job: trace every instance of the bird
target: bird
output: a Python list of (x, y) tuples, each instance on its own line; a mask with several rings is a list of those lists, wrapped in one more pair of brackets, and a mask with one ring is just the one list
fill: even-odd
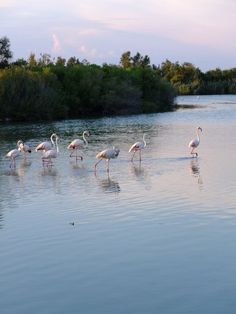
[(198, 155), (198, 153), (193, 151), (199, 146), (200, 142), (200, 136), (199, 132), (202, 132), (202, 128), (200, 127), (199, 126), (196, 130), (197, 138), (191, 140), (188, 145), (191, 150), (190, 153), (194, 158), (194, 154), (196, 158)]
[(21, 140), (19, 140), (17, 141), (18, 151), (25, 153), (24, 154), (24, 159), (26, 159), (26, 153), (31, 153), (31, 151), (30, 147)]
[(114, 147), (111, 149), (106, 149), (100, 152), (96, 155), (96, 159), (97, 157), (99, 160), (95, 165), (95, 171), (96, 173), (96, 168), (99, 163), (103, 160), (107, 160), (107, 172), (109, 172), (109, 165), (110, 159), (114, 159), (118, 157), (120, 150), (118, 148)]
[(133, 152), (133, 154), (131, 158), (131, 161), (133, 161), (134, 156), (137, 151), (139, 151), (139, 159), (141, 162), (141, 150), (145, 148), (146, 147), (146, 143), (145, 138), (146, 134), (143, 135), (143, 139), (142, 143), (141, 141), (135, 143), (130, 147), (129, 152)]
[(55, 147), (54, 137), (57, 141), (59, 138), (56, 133), (53, 133), (50, 138), (51, 142), (47, 141), (41, 143), (37, 146), (35, 150), (36, 152), (41, 150), (42, 151), (46, 152), (47, 151), (53, 149), (53, 147)]
[(15, 160), (19, 155), (20, 157), (20, 151), (18, 149), (14, 149), (10, 151), (6, 154), (6, 156), (5, 157), (10, 159), (11, 160), (10, 167), (11, 168), (15, 168), (16, 166)]
[(52, 158), (56, 158), (57, 157), (59, 152), (58, 141), (59, 137), (57, 136), (56, 135), (56, 140), (54, 144), (54, 147), (53, 148), (48, 150), (44, 150), (42, 158), (43, 167), (44, 167), (46, 163), (48, 167), (53, 165)]
[[(70, 157), (75, 157), (76, 162), (79, 159), (83, 160), (83, 158), (82, 156), (78, 156), (77, 153), (78, 149), (88, 145), (88, 143), (84, 135), (89, 136), (91, 135), (90, 131), (86, 130), (85, 132), (84, 130), (82, 137), (84, 139), (75, 139), (68, 145), (67, 149), (72, 151), (70, 155)], [(74, 151), (75, 149), (75, 156), (73, 155)]]

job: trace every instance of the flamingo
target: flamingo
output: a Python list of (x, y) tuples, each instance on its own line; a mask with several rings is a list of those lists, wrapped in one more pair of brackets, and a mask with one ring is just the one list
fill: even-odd
[(18, 148), (19, 151), (24, 153), (24, 159), (26, 159), (26, 153), (31, 153), (31, 151), (30, 147), (21, 140), (18, 140), (17, 144)]
[(145, 148), (146, 147), (146, 143), (145, 138), (146, 134), (144, 134), (143, 137), (143, 141), (137, 142), (132, 145), (129, 150), (129, 152), (133, 152), (133, 154), (131, 158), (131, 161), (133, 161), (134, 156), (137, 151), (139, 151), (139, 159), (141, 162), (141, 150)]
[(40, 150), (44, 151), (45, 152), (54, 148), (52, 147), (55, 147), (55, 143), (53, 139), (56, 138), (57, 141), (59, 138), (56, 133), (53, 133), (50, 138), (51, 142), (46, 141), (41, 143), (37, 146), (35, 150), (36, 152)]
[(10, 151), (6, 154), (6, 156), (5, 157), (10, 159), (11, 160), (10, 167), (11, 169), (12, 167), (15, 168), (16, 166), (15, 160), (19, 155), (20, 157), (20, 151), (18, 149), (14, 149)]
[(198, 153), (193, 151), (199, 146), (200, 142), (200, 136), (199, 132), (201, 131), (202, 133), (202, 128), (200, 127), (198, 127), (196, 131), (197, 137), (197, 138), (191, 140), (188, 145), (191, 150), (190, 154), (194, 157), (193, 155), (195, 155), (197, 158), (198, 154)]
[(96, 168), (99, 163), (104, 159), (105, 160), (107, 160), (107, 172), (109, 172), (109, 165), (110, 159), (114, 159), (118, 157), (120, 150), (118, 148), (114, 147), (112, 148), (114, 149), (106, 149), (100, 152), (96, 155), (96, 159), (97, 157), (99, 160), (95, 165), (95, 171), (96, 173)]
[[(78, 149), (88, 145), (88, 143), (84, 135), (89, 136), (91, 135), (90, 131), (86, 131), (88, 130), (84, 131), (82, 136), (83, 140), (79, 139), (75, 139), (68, 145), (67, 149), (69, 150), (73, 150), (70, 155), (70, 157), (75, 157), (76, 161), (79, 159), (83, 160), (83, 157), (77, 155), (77, 151)], [(75, 156), (73, 155), (74, 151), (75, 149)]]
[(54, 144), (54, 148), (48, 150), (44, 150), (42, 158), (43, 167), (47, 162), (47, 166), (52, 166), (53, 164), (52, 160), (50, 159), (55, 158), (56, 158), (59, 152), (58, 141), (59, 137), (57, 136), (56, 135), (56, 140)]

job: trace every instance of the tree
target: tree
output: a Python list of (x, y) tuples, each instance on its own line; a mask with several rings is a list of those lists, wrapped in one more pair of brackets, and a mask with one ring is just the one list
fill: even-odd
[(133, 66), (140, 66), (144, 68), (145, 67), (149, 67), (150, 65), (150, 59), (146, 54), (144, 57), (138, 52), (137, 51), (136, 55), (131, 58), (133, 62)]
[(65, 66), (66, 62), (66, 59), (59, 56), (58, 56), (56, 61), (56, 65), (59, 66)]
[(130, 68), (131, 66), (131, 55), (130, 51), (126, 51), (128, 52), (124, 52), (121, 57), (120, 61), (120, 65), (125, 69)]
[(70, 57), (67, 61), (67, 66), (73, 66), (77, 64), (80, 64), (80, 62), (78, 58), (74, 57)]
[(17, 66), (21, 66), (22, 67), (27, 66), (27, 61), (25, 59), (21, 58), (18, 59), (14, 62), (12, 64)]
[(37, 66), (37, 61), (34, 53), (31, 53), (28, 59), (28, 64), (30, 67), (34, 67)]
[(0, 38), (0, 68), (4, 68), (8, 66), (9, 65), (9, 61), (12, 57), (13, 55), (10, 49), (10, 41), (7, 37), (4, 37)]
[(52, 64), (51, 57), (51, 55), (46, 53), (42, 53), (41, 52), (40, 57), (38, 61), (38, 65), (42, 67), (48, 66), (48, 65)]

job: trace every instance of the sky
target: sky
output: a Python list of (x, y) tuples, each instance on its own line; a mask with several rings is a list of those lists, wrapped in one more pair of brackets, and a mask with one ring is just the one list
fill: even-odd
[(236, 0), (230, 0), (22, 0), (0, 0), (0, 38), (5, 36), (9, 37), (14, 60), (21, 58), (27, 59), (32, 52), (39, 58), (41, 53), (47, 53), (53, 58), (62, 57), (67, 59), (74, 56), (81, 61), (85, 58), (88, 62), (100, 65), (104, 63), (113, 64), (119, 64), (122, 53), (130, 51), (132, 56), (139, 52), (149, 56), (152, 64), (159, 65), (167, 59), (173, 62), (189, 62), (203, 71), (219, 68), (223, 70), (236, 67)]

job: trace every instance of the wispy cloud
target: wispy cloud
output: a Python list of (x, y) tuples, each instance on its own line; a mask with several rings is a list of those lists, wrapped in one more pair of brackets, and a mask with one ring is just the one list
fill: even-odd
[(54, 53), (62, 51), (61, 50), (61, 44), (59, 40), (59, 39), (56, 34), (52, 34), (52, 39), (53, 43), (52, 50)]
[(7, 7), (11, 6), (12, 2), (11, 0), (0, 0), (0, 7)]
[[(164, 50), (166, 57), (171, 53), (177, 57), (187, 55), (189, 61), (196, 60), (201, 48), (203, 58), (212, 59), (212, 55), (218, 51), (225, 55), (225, 60), (229, 56), (233, 59), (233, 53), (236, 48), (236, 43), (233, 39), (236, 34), (236, 23), (235, 18), (236, 4), (235, 0), (185, 0), (88, 0), (84, 1), (72, 0), (43, 0), (39, 1), (31, 0), (0, 0), (0, 25), (1, 33), (10, 37), (17, 55), (26, 53), (34, 47), (38, 50), (49, 51), (55, 54), (59, 53), (68, 56), (82, 53), (85, 58), (107, 62), (115, 58), (119, 59), (120, 53), (126, 50), (151, 52), (158, 57), (158, 51)], [(84, 51), (81, 47), (85, 47)]]

